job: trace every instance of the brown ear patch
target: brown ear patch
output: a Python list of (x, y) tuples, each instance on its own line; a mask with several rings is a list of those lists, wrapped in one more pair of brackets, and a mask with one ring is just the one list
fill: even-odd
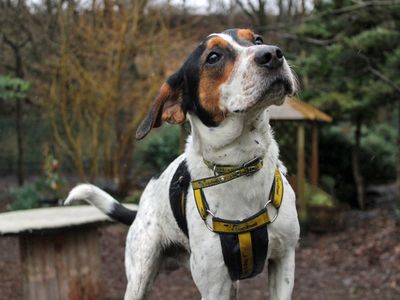
[(142, 139), (149, 133), (152, 128), (156, 128), (161, 126), (162, 121), (166, 121), (172, 124), (179, 124), (184, 122), (186, 118), (185, 114), (182, 109), (179, 94), (179, 90), (174, 90), (168, 83), (164, 83), (161, 87), (159, 93), (154, 102), (150, 110), (146, 116), (137, 129), (136, 134), (136, 139)]
[(227, 81), (230, 77), (234, 67), (234, 61), (229, 60), (224, 63), (223, 69), (217, 71), (212, 69), (205, 68), (202, 72), (200, 77), (199, 88), (199, 100), (203, 108), (211, 115), (214, 122), (219, 124), (225, 117), (224, 112), (220, 108), (220, 86)]
[(251, 30), (247, 29), (239, 29), (237, 32), (238, 39), (239, 38), (244, 40), (253, 41), (255, 36), (253, 32)]

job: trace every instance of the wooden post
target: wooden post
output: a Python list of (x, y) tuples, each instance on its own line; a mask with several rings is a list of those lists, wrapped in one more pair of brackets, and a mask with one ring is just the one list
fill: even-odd
[(304, 219), (306, 212), (306, 207), (304, 195), (304, 191), (305, 169), (305, 133), (304, 122), (300, 122), (297, 128), (297, 199), (300, 219)]
[(311, 160), (311, 183), (313, 187), (318, 187), (319, 177), (319, 157), (318, 146), (319, 142), (318, 137), (318, 125), (315, 121), (312, 124), (312, 139)]

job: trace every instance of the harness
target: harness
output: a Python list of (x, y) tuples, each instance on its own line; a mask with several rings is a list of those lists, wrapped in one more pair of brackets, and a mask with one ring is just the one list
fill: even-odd
[[(214, 176), (191, 181), (191, 177), (186, 164), (185, 160), (179, 165), (172, 179), (170, 187), (170, 202), (173, 213), (178, 225), (183, 232), (188, 236), (187, 222), (185, 213), (187, 194), (190, 182), (192, 186), (195, 201), (198, 211), (206, 226), (209, 230), (219, 235), (225, 264), (233, 281), (254, 277), (263, 270), (267, 254), (268, 246), (268, 232), (267, 225), (273, 222), (277, 217), (283, 196), (283, 182), (281, 174), (278, 169), (275, 170), (273, 183), (268, 197), (265, 204), (261, 210), (255, 214), (243, 220), (229, 220), (216, 217), (210, 209), (203, 191), (203, 189), (230, 181), (242, 176), (249, 176), (260, 170), (263, 166), (263, 162), (261, 158), (257, 158), (249, 162), (240, 166), (222, 165), (216, 165), (206, 160), (203, 161), (208, 167), (214, 171)], [(276, 208), (276, 213), (274, 217), (270, 218), (267, 208), (268, 205), (272, 205)]]

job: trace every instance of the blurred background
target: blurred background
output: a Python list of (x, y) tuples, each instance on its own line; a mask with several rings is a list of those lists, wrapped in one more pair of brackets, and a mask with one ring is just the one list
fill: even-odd
[[(0, 299), (122, 299), (125, 285), (123, 254), (127, 228), (104, 220), (60, 228), (36, 228), (35, 224), (16, 230), (2, 230), (2, 217), (36, 220), (38, 212), (61, 205), (70, 188), (79, 182), (93, 182), (125, 203), (138, 204), (141, 192), (150, 178), (161, 171), (181, 152), (190, 128), (165, 125), (140, 143), (134, 140), (136, 128), (148, 110), (163, 81), (176, 70), (199, 41), (209, 34), (231, 28), (249, 28), (263, 35), (266, 43), (279, 45), (299, 79), (301, 87), (299, 94), (282, 108), (271, 111), (271, 124), (281, 150), (281, 159), (288, 168), (288, 176), (297, 194), (302, 236), (297, 254), (296, 279), (293, 299), (400, 299), (400, 233), (399, 229), (400, 183), (400, 0), (174, 0), (0, 0), (0, 213)], [(149, 299), (200, 299), (188, 271), (179, 270), (171, 273), (161, 273)], [(72, 253), (91, 251), (98, 260), (86, 269), (84, 257), (65, 273), (59, 265), (52, 265), (45, 259), (68, 248), (65, 242), (71, 234), (86, 236), (74, 242)], [(263, 275), (241, 283), (240, 295), (248, 299), (265, 299), (267, 278)], [(89, 268), (98, 268), (96, 281), (88, 283), (81, 279), (90, 276)], [(79, 242), (93, 240), (89, 251)], [(19, 210), (29, 210), (29, 215), (17, 215)], [(77, 280), (64, 286), (73, 277)]]

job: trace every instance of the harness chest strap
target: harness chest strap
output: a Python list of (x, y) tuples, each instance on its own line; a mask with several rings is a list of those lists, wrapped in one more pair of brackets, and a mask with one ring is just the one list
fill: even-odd
[[(227, 220), (216, 217), (210, 210), (203, 191), (202, 187), (193, 188), (196, 205), (200, 215), (209, 230), (219, 234), (223, 253), (224, 261), (227, 267), (232, 280), (238, 280), (252, 277), (262, 272), (266, 258), (268, 246), (268, 234), (267, 225), (275, 220), (283, 198), (283, 180), (280, 172), (277, 168), (274, 174), (274, 178), (268, 200), (263, 208), (259, 212), (244, 220)], [(272, 220), (268, 215), (267, 205), (271, 203), (276, 208), (276, 215)], [(212, 214), (212, 226), (207, 225), (207, 217)], [(199, 181), (193, 181), (192, 188), (194, 183)]]
[[(275, 172), (274, 180), (271, 189), (267, 202), (261, 211), (246, 219), (240, 221), (234, 220), (226, 220), (214, 216), (210, 210), (204, 194), (203, 189), (218, 184), (246, 175), (250, 175), (262, 168), (262, 159), (255, 159), (247, 164), (240, 166), (221, 166), (209, 165), (210, 169), (213, 169), (216, 176), (193, 181), (192, 184), (196, 205), (201, 217), (205, 222), (206, 226), (212, 231), (219, 234), (224, 260), (232, 280), (238, 280), (252, 277), (258, 274), (263, 270), (266, 258), (268, 246), (268, 235), (267, 224), (273, 222), (276, 217), (270, 219), (266, 206), (272, 204), (278, 212), (283, 196), (283, 184), (282, 177), (278, 168)], [(170, 187), (170, 199), (172, 211), (177, 222), (182, 231), (188, 236), (188, 234), (185, 211), (186, 205), (186, 196), (190, 182), (190, 175), (185, 161), (183, 161), (178, 168), (172, 179)], [(206, 223), (208, 214), (212, 216), (212, 228)], [(222, 182), (217, 183), (214, 177), (220, 178), (217, 180)], [(229, 173), (235, 173), (232, 177)]]
[(280, 207), (283, 196), (283, 180), (280, 172), (277, 168), (274, 174), (274, 178), (268, 200), (263, 208), (257, 213), (246, 219), (240, 221), (234, 220), (227, 220), (215, 217), (210, 210), (204, 194), (203, 189), (198, 187), (197, 182), (199, 181), (193, 181), (192, 184), (196, 206), (201, 217), (206, 223), (208, 215), (212, 214), (212, 227), (206, 226), (212, 231), (218, 233), (240, 233), (252, 230), (264, 225), (271, 223), (267, 208), (267, 205), (271, 203), (277, 211)]

